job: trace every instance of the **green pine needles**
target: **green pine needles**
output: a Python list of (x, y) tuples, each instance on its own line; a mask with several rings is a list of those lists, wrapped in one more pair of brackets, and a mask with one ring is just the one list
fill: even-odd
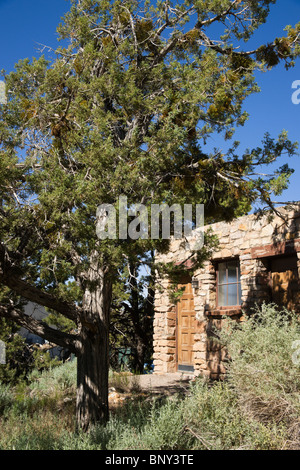
[[(120, 195), (127, 196), (128, 207), (141, 203), (150, 208), (151, 204), (204, 204), (206, 221), (228, 220), (248, 212), (257, 200), (272, 206), (272, 193), (279, 194), (286, 186), (291, 169), (284, 165), (275, 173), (257, 175), (257, 169), (278, 161), (282, 155), (294, 156), (297, 145), (289, 141), (284, 131), (278, 138), (267, 136), (261, 145), (243, 154), (234, 141), (228, 154), (224, 155), (219, 151), (204, 153), (205, 141), (217, 131), (226, 139), (233, 139), (235, 127), (247, 124), (247, 113), (243, 106), (246, 98), (258, 90), (254, 74), (256, 70), (268, 70), (280, 62), (291, 68), (299, 54), (299, 24), (286, 30), (283, 37), (254, 50), (247, 50), (247, 41), (267, 19), (270, 7), (276, 1), (250, 0), (137, 2), (132, 0), (109, 2), (105, 0), (72, 0), (70, 9), (57, 29), (62, 45), (52, 54), (19, 61), (11, 74), (4, 74), (8, 101), (0, 106), (0, 283), (9, 290), (8, 301), (0, 304), (0, 314), (74, 353), (78, 359), (78, 383), (77, 420), (79, 428), (87, 430), (90, 424), (108, 419), (108, 380), (109, 320), (115, 282), (130, 265), (140, 266), (145, 254), (153, 250), (168, 250), (166, 240), (137, 239), (99, 240), (96, 234), (96, 211), (100, 204), (116, 205)], [(24, 315), (22, 299), (37, 303), (70, 321), (74, 328), (55, 328)], [(91, 399), (88, 383), (94, 383), (96, 400)], [(204, 252), (194, 254), (201, 261), (209, 250), (207, 245)]]

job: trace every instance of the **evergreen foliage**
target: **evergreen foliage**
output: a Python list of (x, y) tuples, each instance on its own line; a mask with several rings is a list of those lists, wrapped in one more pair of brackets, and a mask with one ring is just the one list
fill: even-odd
[[(68, 43), (45, 57), (20, 60), (10, 74), (4, 74), (9, 99), (0, 108), (0, 283), (10, 290), (10, 301), (1, 303), (0, 314), (76, 354), (78, 358), (78, 384), (77, 419), (79, 428), (88, 429), (91, 422), (108, 420), (108, 336), (113, 284), (126, 263), (138, 265), (144, 253), (154, 249), (167, 250), (166, 240), (132, 239), (98, 240), (95, 228), (97, 206), (106, 203), (117, 207), (120, 194), (128, 197), (128, 207), (141, 202), (148, 208), (155, 203), (205, 203), (206, 222), (229, 219), (246, 213), (255, 201), (261, 200), (272, 206), (271, 195), (280, 193), (286, 186), (292, 170), (284, 165), (274, 174), (256, 176), (256, 169), (275, 162), (284, 154), (295, 155), (296, 145), (289, 141), (285, 132), (274, 138), (267, 134), (260, 146), (241, 154), (235, 141), (226, 156), (218, 150), (211, 154), (204, 154), (203, 145), (214, 132), (219, 132), (227, 139), (232, 139), (235, 127), (246, 124), (247, 114), (243, 108), (244, 100), (258, 89), (254, 76), (255, 70), (268, 70), (281, 61), (290, 68), (299, 54), (299, 24), (287, 28), (285, 36), (254, 50), (247, 50), (246, 42), (266, 20), (273, 0), (245, 0), (154, 2), (129, 0), (110, 2), (103, 0), (72, 0), (70, 9), (57, 29), (60, 39)], [(72, 321), (77, 328), (70, 331), (55, 329), (24, 315), (20, 298), (35, 302)], [(209, 254), (208, 244), (196, 259), (200, 262)], [(90, 383), (98, 390), (91, 394)]]

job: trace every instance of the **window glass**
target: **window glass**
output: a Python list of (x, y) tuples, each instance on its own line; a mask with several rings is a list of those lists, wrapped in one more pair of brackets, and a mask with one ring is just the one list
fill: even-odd
[(227, 262), (228, 276), (228, 283), (238, 282), (237, 281), (237, 263), (235, 262), (229, 262), (228, 264)]
[(237, 293), (237, 284), (228, 284), (228, 301), (227, 305), (233, 306), (238, 304)]
[(226, 294), (227, 290), (227, 286), (225, 285), (223, 285), (218, 287), (218, 305), (221, 306), (226, 306), (227, 300), (227, 296)]
[(217, 288), (218, 296), (218, 306), (233, 306), (241, 304), (241, 296), (240, 273), (239, 263), (236, 259), (232, 261), (218, 263), (218, 284)]
[(226, 277), (226, 262), (221, 262), (223, 263), (219, 263), (218, 270), (218, 282), (219, 284), (223, 284), (227, 282)]

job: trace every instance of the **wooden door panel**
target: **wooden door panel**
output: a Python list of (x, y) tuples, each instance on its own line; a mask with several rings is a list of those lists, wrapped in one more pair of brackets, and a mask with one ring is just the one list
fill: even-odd
[(195, 320), (194, 299), (191, 284), (192, 283), (180, 284), (178, 288), (184, 288), (184, 292), (177, 306), (177, 343), (178, 365), (183, 365), (192, 366), (194, 362), (194, 354), (193, 349), (195, 329)]
[(271, 267), (272, 287), (272, 300), (280, 306), (284, 306), (290, 310), (294, 310), (299, 313), (300, 303), (300, 297), (299, 280), (296, 256), (286, 259), (278, 259), (273, 262)]

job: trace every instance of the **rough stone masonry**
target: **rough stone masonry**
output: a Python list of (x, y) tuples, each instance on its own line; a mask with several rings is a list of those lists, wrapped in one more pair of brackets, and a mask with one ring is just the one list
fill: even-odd
[[(236, 219), (230, 223), (220, 222), (204, 227), (204, 230), (211, 229), (218, 236), (219, 243), (210, 260), (206, 261), (203, 267), (192, 273), (194, 278), (198, 283), (198, 288), (193, 289), (193, 317), (189, 337), (192, 344), (187, 346), (191, 348), (189, 369), (196, 375), (202, 374), (214, 378), (224, 378), (225, 370), (226, 351), (213, 338), (212, 331), (214, 327), (221, 328), (225, 318), (229, 316), (239, 321), (243, 320), (243, 315), (256, 305), (266, 301), (274, 301), (292, 302), (293, 309), (299, 310), (300, 245), (300, 204), (279, 208), (278, 215), (267, 214), (260, 218), (253, 214)], [(180, 331), (178, 325), (178, 318), (180, 310), (180, 300), (176, 305), (171, 302), (168, 290), (169, 281), (165, 279), (157, 279), (157, 283), (160, 287), (155, 294), (154, 342), (154, 374), (164, 374), (181, 370), (179, 361), (180, 349)], [(240, 296), (235, 305), (227, 305), (218, 301), (218, 267), (221, 262), (223, 267), (233, 259), (238, 263), (238, 269)], [(172, 240), (168, 254), (157, 256), (160, 262), (184, 262), (189, 255), (182, 240)]]

